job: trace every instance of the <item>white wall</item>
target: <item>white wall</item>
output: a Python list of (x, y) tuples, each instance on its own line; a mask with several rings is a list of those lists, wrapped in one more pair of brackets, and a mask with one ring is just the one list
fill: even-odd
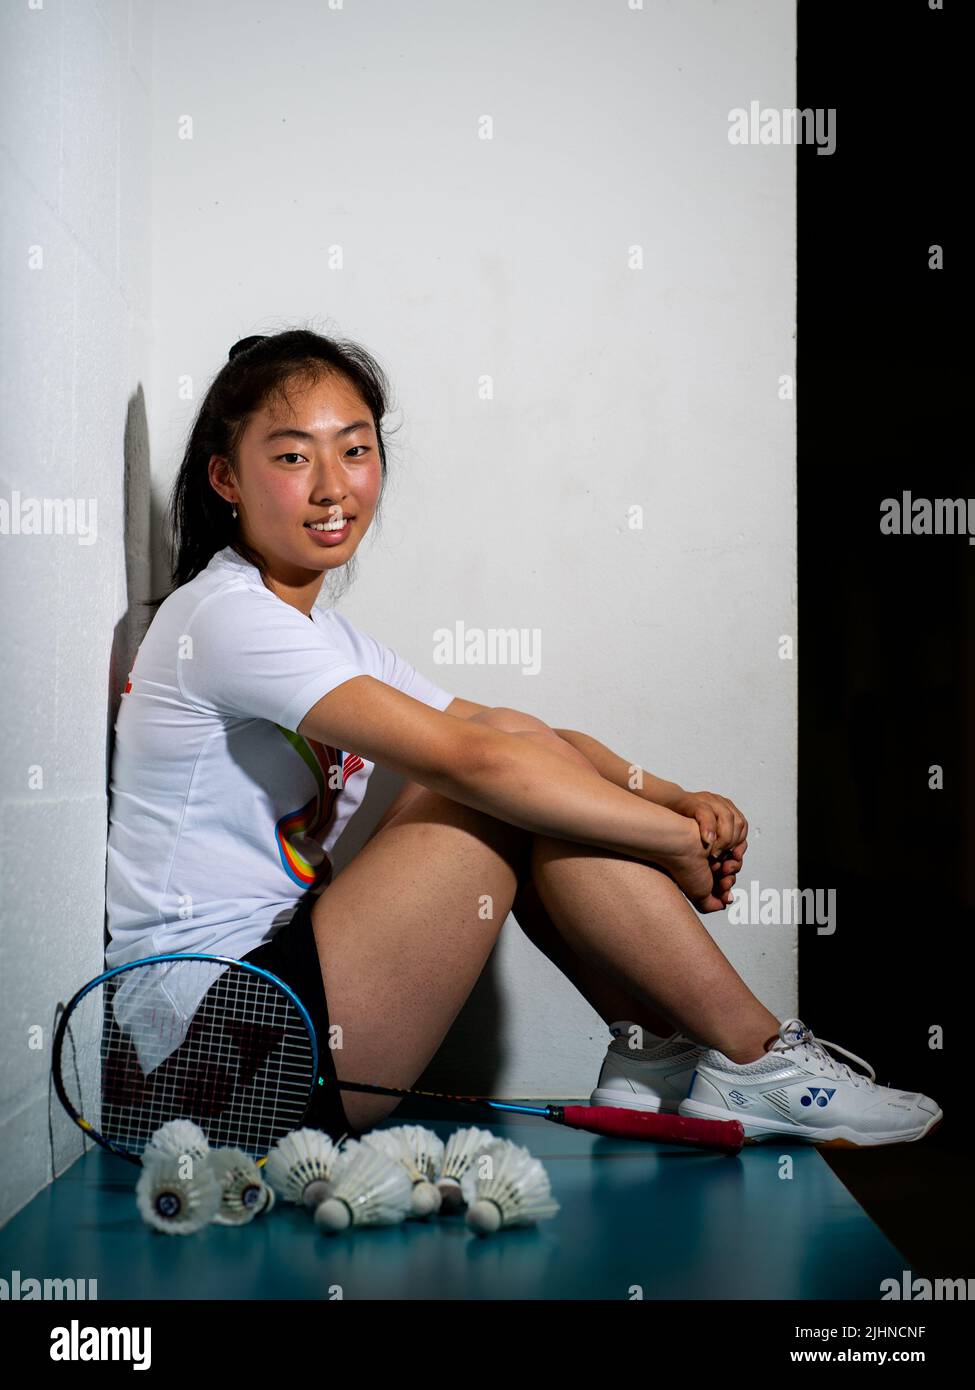
[(143, 395), (149, 367), (150, 12), (144, 0), (90, 3), (85, 0), (46, 0), (40, 9), (6, 0), (0, 8), (0, 199), (2, 203), (2, 319), (0, 323), (0, 497), (21, 513), (35, 500), (49, 509), (46, 534), (0, 534), (4, 637), (4, 717), (0, 722), (2, 841), (0, 956), (0, 1220), (5, 1219), (82, 1152), (82, 1137), (49, 1089), (50, 1047), (57, 1005), (102, 968), (108, 753), (120, 686), (136, 647), (127, 593), (148, 576), (148, 459)]
[[(4, 1151), (27, 1155), (25, 1134), (40, 1135), (46, 1058), (24, 1054), (22, 1011), (40, 1018), (96, 965), (102, 922), (106, 665), (112, 627), (125, 610), (120, 495), (125, 404), (152, 352), (148, 398), (155, 592), (161, 592), (161, 518), (188, 428), (206, 386), (237, 336), (302, 324), (359, 340), (389, 368), (400, 407), (382, 533), (359, 548), (359, 578), (341, 608), (458, 695), (530, 710), (556, 725), (583, 729), (658, 774), (731, 795), (751, 819), (748, 876), (778, 887), (795, 883), (795, 663), (779, 660), (778, 636), (796, 631), (793, 405), (778, 400), (779, 375), (794, 372), (794, 148), (730, 146), (727, 115), (733, 107), (794, 105), (795, 13), (779, 0), (647, 0), (643, 10), (596, 0), (321, 4), (321, 0), (170, 0), (154, 9), (150, 131), (142, 126), (148, 68), (142, 6), (92, 6), (44, 7), (58, 38), (39, 38), (21, 13), (5, 20), (41, 74), (55, 72), (65, 32), (61, 101), (6, 150), (3, 175), (17, 192), (13, 246), (62, 237), (67, 249), (36, 324), (37, 287), (24, 273), (4, 337), (21, 362), (6, 388), (31, 407), (2, 413), (25, 476), (99, 496), (100, 546), (34, 545), (36, 573), (17, 555), (13, 710), (4, 769), (23, 788), (25, 761), (53, 764), (43, 797), (13, 788), (5, 801), (6, 963), (21, 1014), (5, 1024)], [(607, 1038), (599, 1018), (508, 919), (496, 955), (427, 1076), (482, 1087), (488, 1056), (495, 1093), (580, 1096), (592, 1088)], [(781, 1017), (796, 1006), (794, 930), (733, 926), (709, 916), (705, 924), (753, 989)], [(435, 665), (435, 632), (456, 625), (538, 630), (543, 662), (534, 676), (511, 665)], [(128, 282), (149, 283), (136, 232), (147, 216), (133, 173), (151, 171), (152, 340)], [(57, 378), (41, 389), (33, 361), (56, 340)], [(57, 847), (51, 870), (35, 888), (38, 845)], [(628, 527), (632, 507), (644, 508), (643, 530)], [(43, 1182), (39, 1148), (27, 1182)]]
[[(778, 634), (795, 631), (793, 409), (777, 399), (778, 374), (793, 371), (794, 150), (730, 146), (727, 112), (757, 96), (766, 105), (793, 105), (794, 14), (781, 1), (648, 3), (641, 13), (613, 3), (350, 3), (340, 10), (294, 0), (271, 11), (258, 0), (227, 6), (169, 2), (156, 32), (153, 465), (160, 506), (201, 393), (236, 337), (304, 321), (360, 340), (389, 366), (403, 413), (380, 538), (359, 550), (359, 579), (341, 607), (459, 695), (527, 709), (558, 725), (581, 728), (663, 775), (730, 794), (753, 820), (750, 857), (761, 884), (794, 882), (795, 668), (778, 658)], [(607, 1037), (598, 1017), (509, 920), (496, 958), (430, 1075), (466, 1075), (500, 1028), (505, 1046), (497, 1090), (573, 1095), (589, 1085)], [(710, 917), (709, 929), (773, 1010), (795, 1007), (793, 940), (780, 929), (728, 926)], [(543, 653), (539, 675), (508, 666), (435, 666), (434, 632), (463, 625), (538, 629)], [(646, 509), (643, 531), (626, 527), (634, 503)], [(631, 245), (643, 246), (644, 269), (627, 268)], [(178, 139), (178, 120), (192, 116), (192, 139)], [(477, 138), (483, 116), (493, 119), (493, 140)], [(177, 398), (184, 377), (194, 380), (193, 400)], [(479, 398), (482, 377), (493, 379), (493, 399)]]

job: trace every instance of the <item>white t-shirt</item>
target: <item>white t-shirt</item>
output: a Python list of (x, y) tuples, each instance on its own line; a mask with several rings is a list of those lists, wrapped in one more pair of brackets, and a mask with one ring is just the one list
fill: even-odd
[[(441, 711), (455, 698), (334, 609), (314, 608), (311, 619), (266, 588), (257, 569), (228, 546), (213, 556), (207, 568), (164, 600), (145, 635), (126, 685), (115, 726), (107, 859), (108, 968), (163, 952), (199, 951), (239, 958), (267, 940), (290, 919), (304, 891), (322, 891), (331, 876), (330, 854), (362, 800), (374, 764), (352, 750), (341, 750), (296, 733), (298, 724), (319, 698), (354, 676), (368, 674)], [(210, 980), (204, 980), (192, 999), (168, 1000), (188, 1019)], [(124, 974), (122, 985), (143, 975), (141, 971)]]

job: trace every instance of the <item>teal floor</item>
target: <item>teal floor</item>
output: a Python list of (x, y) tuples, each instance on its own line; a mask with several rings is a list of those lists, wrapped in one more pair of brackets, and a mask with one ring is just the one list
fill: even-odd
[[(336, 1285), (345, 1299), (777, 1299), (879, 1299), (881, 1279), (899, 1276), (906, 1263), (811, 1146), (801, 1144), (750, 1146), (735, 1158), (679, 1147), (603, 1138), (516, 1114), (477, 1122), (524, 1145), (545, 1164), (561, 1210), (554, 1219), (482, 1239), (467, 1230), (462, 1215), (329, 1236), (320, 1233), (304, 1212), (281, 1202), (266, 1216), (243, 1228), (211, 1226), (189, 1237), (167, 1237), (142, 1224), (133, 1192), (139, 1169), (95, 1146), (0, 1230), (0, 1271), (5, 1276), (97, 1279), (98, 1299), (327, 1299)], [(465, 1117), (422, 1121), (446, 1139), (453, 1129), (473, 1122)], [(792, 1159), (792, 1178), (782, 1177), (784, 1154)], [(400, 1110), (386, 1124), (410, 1122)]]

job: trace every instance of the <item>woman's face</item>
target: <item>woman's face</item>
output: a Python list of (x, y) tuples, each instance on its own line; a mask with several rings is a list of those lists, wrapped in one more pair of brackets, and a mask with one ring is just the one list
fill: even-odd
[[(327, 570), (339, 567), (351, 558), (371, 523), (379, 497), (382, 478), (377, 436), (369, 408), (345, 377), (324, 376), (311, 386), (290, 384), (291, 411), (283, 403), (266, 406), (250, 417), (240, 443), (236, 479), (216, 455), (210, 461), (210, 476), (222, 496), (236, 503), (241, 539), (264, 556), (269, 568), (264, 582), (281, 597), (309, 614)], [(312, 529), (313, 523), (342, 522), (339, 530)]]

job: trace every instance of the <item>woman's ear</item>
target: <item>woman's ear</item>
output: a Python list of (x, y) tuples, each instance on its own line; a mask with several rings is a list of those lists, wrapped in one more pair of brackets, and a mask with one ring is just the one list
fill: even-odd
[(208, 476), (212, 487), (224, 500), (232, 503), (236, 501), (238, 489), (237, 481), (232, 468), (225, 456), (212, 454), (208, 464)]

